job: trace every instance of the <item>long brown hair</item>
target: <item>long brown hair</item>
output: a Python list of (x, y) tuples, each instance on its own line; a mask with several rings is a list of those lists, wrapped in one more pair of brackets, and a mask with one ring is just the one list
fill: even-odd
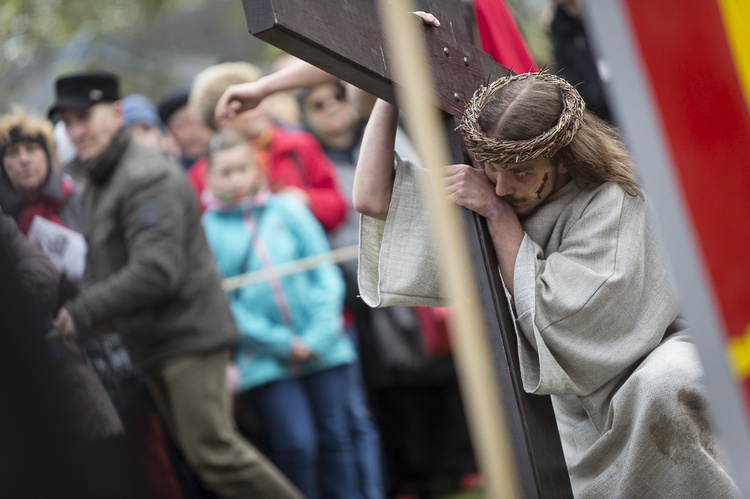
[[(643, 194), (635, 169), (635, 165), (627, 150), (618, 130), (586, 110), (582, 124), (570, 143), (554, 154), (551, 158), (554, 164), (562, 164), (569, 170), (576, 185), (583, 190), (591, 190), (607, 182), (618, 183), (628, 195), (637, 196)], [(563, 110), (560, 88), (553, 82), (532, 78), (528, 78), (509, 83), (489, 98), (477, 120), (478, 124), (488, 135), (505, 140), (527, 140), (541, 135), (557, 123)]]

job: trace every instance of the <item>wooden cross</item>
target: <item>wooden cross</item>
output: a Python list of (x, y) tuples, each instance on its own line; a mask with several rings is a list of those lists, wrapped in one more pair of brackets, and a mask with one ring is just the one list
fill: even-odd
[[(552, 407), (549, 397), (525, 394), (522, 386), (515, 333), (500, 279), (497, 262), (485, 220), (472, 212), (462, 209), (466, 237), (473, 260), (474, 275), (481, 297), (485, 326), (492, 349), (496, 380), (504, 396), (503, 404), (511, 436), (514, 456), (523, 497), (573, 497)], [(249, 30), (253, 35), (382, 99), (395, 103), (393, 86), (400, 84), (387, 54), (385, 39), (380, 27), (377, 0), (344, 0), (333, 2), (318, 0), (243, 0)], [(444, 112), (447, 130), (452, 131), (468, 100), (479, 85), (506, 75), (509, 71), (471, 43), (465, 7), (460, 1), (421, 0), (418, 8), (435, 14), (442, 24), (441, 29), (427, 29), (425, 33), (437, 105)], [(457, 133), (449, 132), (448, 136), (454, 163), (468, 162)], [(414, 23), (422, 23), (415, 16)]]

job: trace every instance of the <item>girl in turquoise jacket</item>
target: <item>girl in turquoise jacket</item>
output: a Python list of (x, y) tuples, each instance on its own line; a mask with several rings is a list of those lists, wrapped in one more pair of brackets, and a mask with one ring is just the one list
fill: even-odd
[[(333, 264), (325, 264), (310, 270), (251, 284), (230, 292), (230, 305), (241, 334), (235, 359), (239, 374), (238, 410), (256, 409), (268, 435), (273, 461), (308, 498), (327, 497), (357, 498), (352, 441), (347, 430), (345, 394), (348, 388), (345, 366), (356, 359), (355, 351), (344, 331), (342, 321), (344, 285), (339, 269)], [(257, 165), (254, 152), (248, 142), (238, 135), (225, 131), (214, 136), (209, 153), (208, 187), (203, 226), (221, 273), (224, 278), (272, 267), (329, 251), (328, 243), (322, 228), (302, 202), (291, 195), (273, 194), (266, 187), (265, 177)]]

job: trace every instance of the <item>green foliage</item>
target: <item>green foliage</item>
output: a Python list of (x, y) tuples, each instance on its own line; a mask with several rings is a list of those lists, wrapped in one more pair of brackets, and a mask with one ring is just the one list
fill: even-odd
[(548, 34), (548, 29), (551, 19), (553, 2), (546, 0), (505, 0), (506, 5), (512, 13), (528, 47), (535, 61), (539, 67), (547, 66), (553, 62), (552, 50)]
[(187, 86), (198, 71), (221, 60), (243, 60), (258, 62), (264, 60), (263, 42), (248, 34), (242, 1), (235, 0), (0, 0), (0, 28), (6, 37), (0, 47), (0, 115), (17, 106), (35, 114), (43, 114), (53, 99), (53, 82), (60, 75), (76, 71), (97, 70), (111, 71), (120, 76), (120, 89), (123, 96), (136, 91), (156, 100), (174, 88)]
[(183, 8), (196, 4), (198, 0), (110, 0), (97, 2), (81, 0), (3, 0), (0, 6), (0, 33), (5, 33), (5, 39), (0, 47), (0, 74), (9, 67), (23, 65), (32, 59), (36, 54), (46, 52), (64, 43), (83, 26), (91, 30), (94, 38), (136, 23), (139, 19), (150, 18), (166, 9)]
[[(280, 50), (264, 43), (248, 34), (241, 0), (0, 0), (0, 115), (17, 104), (31, 112), (42, 113), (52, 100), (53, 82), (57, 76), (68, 72), (82, 70), (109, 70), (121, 75), (121, 93), (140, 92), (155, 100), (176, 86), (185, 86), (200, 69), (222, 60), (247, 60), (267, 69)], [(550, 59), (550, 51), (540, 16), (550, 0), (505, 0), (512, 11), (537, 63), (543, 67)]]

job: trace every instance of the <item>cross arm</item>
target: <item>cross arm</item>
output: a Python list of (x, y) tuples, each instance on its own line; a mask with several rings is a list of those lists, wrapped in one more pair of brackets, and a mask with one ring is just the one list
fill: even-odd
[[(330, 2), (318, 1), (296, 2), (273, 0), (243, 0), (249, 31), (255, 36), (328, 72), (382, 99), (395, 103), (393, 86), (400, 83), (388, 56), (384, 36), (380, 27), (377, 4), (375, 0)], [(490, 56), (472, 44), (459, 26), (446, 17), (442, 19), (440, 28), (424, 27), (437, 104), (440, 109), (453, 116), (460, 116), (466, 103), (478, 86), (508, 73), (508, 69), (495, 62)], [(435, 12), (436, 16), (455, 14), (456, 10), (445, 6)], [(414, 15), (414, 23), (424, 23)], [(461, 2), (455, 2), (459, 9)], [(412, 15), (405, 10), (404, 15)]]

